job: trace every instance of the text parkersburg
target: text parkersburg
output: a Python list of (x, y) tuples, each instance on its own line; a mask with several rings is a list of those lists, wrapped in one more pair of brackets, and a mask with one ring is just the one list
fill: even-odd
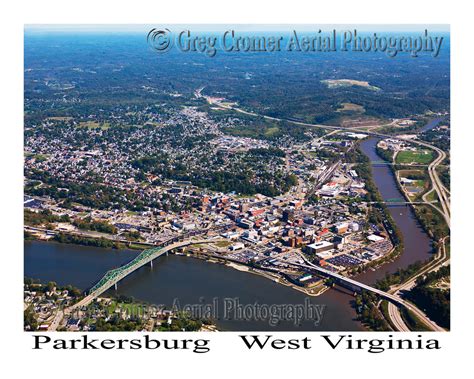
[[(153, 338), (148, 334), (144, 334), (136, 338), (129, 339), (121, 338), (95, 338), (86, 333), (78, 337), (72, 336), (68, 338), (53, 338), (47, 335), (35, 334), (33, 338), (34, 342), (33, 349), (38, 350), (47, 349), (60, 350), (137, 350), (141, 349), (150, 350), (176, 350), (189, 351), (195, 353), (207, 353), (211, 351), (211, 339), (173, 338)], [(395, 338), (390, 333), (387, 338), (367, 339), (359, 339), (349, 335), (341, 334), (337, 335), (320, 335), (320, 341), (331, 350), (364, 350), (370, 353), (380, 353), (390, 350), (437, 350), (441, 349), (438, 339), (429, 339), (419, 334), (415, 336), (406, 336), (402, 338)], [(262, 350), (308, 350), (314, 348), (313, 340), (309, 337), (285, 339), (267, 335), (251, 334), (253, 335), (239, 335), (238, 341), (243, 348), (255, 351)]]

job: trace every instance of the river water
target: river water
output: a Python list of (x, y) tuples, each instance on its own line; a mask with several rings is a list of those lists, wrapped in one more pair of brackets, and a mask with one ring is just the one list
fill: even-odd
[[(399, 268), (404, 268), (417, 261), (423, 261), (429, 258), (432, 251), (432, 241), (424, 231), (416, 218), (412, 209), (406, 205), (388, 205), (388, 210), (399, 228), (403, 236), (404, 246), (404, 250), (400, 256), (393, 261), (382, 266), (379, 270), (373, 271), (368, 271), (354, 278), (367, 284), (372, 284), (378, 279), (384, 277), (387, 272), (394, 272)], [(373, 178), (383, 199), (404, 199), (403, 195), (397, 186), (395, 178), (391, 170), (390, 166), (383, 164), (378, 164), (381, 160), (380, 156), (376, 153), (377, 138), (371, 138), (361, 143), (361, 149), (369, 158), (372, 163), (372, 172)]]
[[(297, 330), (352, 331), (363, 330), (363, 326), (355, 319), (356, 314), (351, 305), (353, 297), (349, 294), (337, 289), (331, 290), (318, 297), (308, 297), (303, 293), (281, 285), (259, 276), (243, 272), (221, 265), (181, 256), (170, 255), (161, 257), (154, 262), (154, 267), (143, 267), (119, 283), (117, 293), (129, 296), (154, 304), (165, 304), (170, 306), (174, 303), (183, 306), (187, 304), (218, 304), (213, 309), (221, 316), (216, 322), (221, 330), (258, 330), (262, 331), (283, 330)], [(24, 245), (24, 270), (25, 276), (39, 279), (44, 282), (54, 281), (62, 285), (71, 284), (82, 289), (90, 288), (108, 269), (120, 266), (133, 258), (139, 252), (128, 250), (113, 250), (45, 242), (26, 241)], [(317, 326), (310, 319), (295, 326), (292, 321), (282, 322), (276, 326), (270, 325), (268, 321), (237, 321), (231, 312), (231, 319), (222, 319), (225, 298), (239, 299), (240, 304), (303, 304), (306, 298), (312, 304), (325, 305), (322, 322)], [(371, 284), (389, 272), (393, 272), (400, 267), (405, 267), (416, 261), (428, 259), (431, 249), (431, 241), (418, 223), (409, 207), (403, 206), (390, 206), (389, 211), (402, 232), (404, 239), (404, 251), (399, 258), (376, 271), (369, 271), (356, 277), (362, 282)], [(384, 199), (403, 198), (388, 166), (373, 163), (374, 180)], [(362, 151), (374, 162), (380, 162), (381, 158), (376, 154), (375, 147), (378, 139), (372, 138), (361, 143)]]
[[(144, 266), (119, 283), (117, 293), (133, 297), (155, 305), (164, 304), (169, 307), (174, 303), (182, 307), (187, 304), (212, 304), (214, 298), (218, 298), (216, 310), (222, 319), (225, 299), (237, 299), (242, 304), (302, 304), (307, 297), (302, 293), (276, 283), (260, 276), (239, 271), (229, 267), (183, 256), (169, 255), (155, 260), (153, 267)], [(62, 285), (71, 284), (82, 289), (90, 287), (109, 269), (120, 266), (133, 258), (138, 251), (104, 249), (36, 241), (25, 241), (25, 276), (39, 279), (44, 282), (52, 280)], [(362, 330), (362, 326), (354, 320), (355, 314), (349, 303), (352, 297), (341, 291), (332, 291), (331, 296), (311, 297), (307, 299), (314, 305), (326, 305), (321, 325), (316, 325), (310, 320), (297, 325), (290, 321), (272, 327), (268, 321), (235, 321), (233, 313), (229, 313), (232, 319), (227, 320), (223, 319), (217, 320), (219, 328), (225, 330)]]
[(431, 119), (429, 122), (420, 129), (420, 132), (425, 132), (430, 130), (434, 128), (440, 124), (445, 118), (443, 117), (439, 117), (437, 118)]

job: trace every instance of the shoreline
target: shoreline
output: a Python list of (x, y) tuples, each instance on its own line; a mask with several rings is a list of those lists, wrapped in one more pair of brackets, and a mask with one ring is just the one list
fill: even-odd
[[(320, 289), (316, 292), (314, 292), (309, 289), (303, 288), (290, 283), (282, 278), (262, 271), (257, 269), (252, 269), (248, 266), (234, 262), (220, 263), (218, 261), (200, 258), (190, 254), (183, 253), (177, 254), (173, 252), (169, 253), (178, 256), (182, 256), (189, 258), (199, 259), (208, 263), (220, 264), (240, 272), (257, 275), (261, 277), (269, 280), (277, 284), (282, 285), (303, 293), (308, 296), (316, 297), (321, 295), (333, 287), (321, 286), (315, 286), (314, 289)], [(24, 239), (23, 243), (30, 242), (36, 242), (48, 244), (70, 245), (84, 247), (90, 247), (105, 250), (112, 252), (119, 250), (134, 253), (141, 250), (126, 248), (120, 249), (81, 245), (79, 244), (63, 243), (52, 239), (48, 240), (34, 238), (32, 239)]]
[(303, 293), (308, 296), (315, 297), (319, 296), (333, 287), (321, 286), (314, 286), (313, 289), (323, 287), (317, 293), (313, 292), (311, 288), (309, 289), (295, 285), (289, 282), (283, 278), (264, 271), (259, 269), (251, 268), (244, 264), (235, 262), (219, 263), (219, 261), (211, 259), (206, 259), (202, 258), (189, 254), (180, 254), (170, 253), (179, 256), (184, 256), (190, 258), (198, 259), (204, 261), (208, 263), (224, 265), (225, 266), (238, 271), (250, 274), (254, 274), (267, 279), (277, 284), (285, 286), (293, 289)]
[[(294, 285), (283, 279), (283, 281), (279, 277), (266, 273), (262, 272), (257, 269), (252, 270), (247, 266), (242, 264), (238, 264), (234, 262), (229, 262), (225, 264), (225, 265), (236, 270), (253, 274), (266, 278), (276, 283), (293, 289), (303, 293), (307, 295), (307, 296), (316, 297), (321, 295), (331, 288), (326, 286), (317, 292), (318, 293), (310, 292), (312, 289), (308, 289)], [(317, 288), (320, 286), (316, 286), (313, 288)]]

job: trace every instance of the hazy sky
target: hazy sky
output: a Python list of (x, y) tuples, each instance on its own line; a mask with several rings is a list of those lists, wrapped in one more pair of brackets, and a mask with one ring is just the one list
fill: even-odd
[(304, 24), (287, 24), (283, 25), (273, 24), (213, 24), (209, 25), (201, 24), (153, 24), (143, 25), (127, 24), (123, 25), (115, 24), (102, 24), (98, 25), (94, 24), (56, 24), (52, 25), (40, 24), (34, 24), (30, 25), (25, 25), (25, 32), (72, 32), (95, 33), (99, 32), (106, 33), (142, 33), (147, 32), (152, 28), (160, 28), (164, 27), (169, 28), (172, 32), (187, 29), (194, 31), (224, 31), (230, 29), (252, 32), (253, 31), (286, 31), (295, 29), (299, 31), (316, 31), (320, 29), (324, 31), (335, 29), (339, 31), (350, 29), (356, 29), (362, 32), (420, 32), (426, 29), (431, 32), (449, 32), (449, 25), (426, 25), (422, 24), (416, 25), (405, 24), (381, 25), (331, 24), (316, 24), (312, 25)]

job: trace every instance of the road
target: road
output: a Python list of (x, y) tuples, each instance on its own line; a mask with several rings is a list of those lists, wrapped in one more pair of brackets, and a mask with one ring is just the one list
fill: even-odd
[[(146, 250), (133, 260), (132, 261), (132, 265), (129, 263), (116, 269), (108, 271), (103, 278), (98, 281), (100, 284), (104, 279), (104, 283), (94, 287), (86, 297), (71, 307), (71, 309), (79, 308), (88, 304), (95, 298), (99, 296), (111, 287), (139, 268), (149, 263), (160, 256), (174, 249), (191, 245), (213, 243), (227, 240), (220, 238), (216, 238), (212, 239), (196, 240), (190, 239), (173, 243), (166, 246), (156, 247), (153, 249)], [(152, 254), (146, 254), (147, 251), (152, 251)]]
[[(70, 230), (64, 231), (54, 230), (50, 230), (43, 228), (26, 225), (24, 225), (24, 230), (34, 232), (48, 233), (49, 234), (54, 235), (62, 233), (65, 234), (78, 236), (88, 238), (103, 238), (114, 242), (118, 242), (128, 244), (133, 241), (123, 238), (118, 235), (89, 231), (77, 230)], [(150, 246), (150, 247), (155, 245), (151, 242), (135, 241), (133, 243), (137, 245)]]
[(64, 313), (62, 310), (58, 310), (53, 320), (49, 326), (48, 329), (48, 331), (56, 331), (62, 319), (63, 319)]
[[(405, 282), (397, 286), (392, 287), (389, 292), (397, 296), (401, 295), (403, 291), (408, 291), (412, 289), (416, 284), (416, 279), (421, 276), (430, 272), (436, 271), (441, 267), (450, 263), (447, 255), (445, 243), (448, 237), (444, 237), (440, 242), (440, 247), (435, 261), (430, 264), (422, 270), (412, 277)], [(388, 306), (389, 316), (391, 320), (395, 326), (399, 331), (405, 331), (404, 329), (408, 328), (401, 317), (399, 308), (390, 302)]]
[(388, 311), (389, 317), (393, 325), (397, 331), (404, 332), (410, 332), (410, 330), (406, 324), (401, 316), (401, 312), (400, 314), (399, 309), (394, 303), (388, 302)]
[[(410, 138), (384, 134), (367, 130), (363, 133), (383, 138), (396, 138), (404, 141), (408, 143), (423, 146), (435, 151), (438, 155), (436, 159), (428, 165), (428, 170), (430, 178), (433, 184), (433, 188), (437, 192), (440, 202), (442, 210), (441, 214), (442, 214), (448, 226), (450, 227), (450, 207), (449, 192), (443, 185), (438, 176), (436, 169), (446, 157), (446, 153), (437, 147), (428, 143)], [(263, 115), (252, 112), (246, 111), (240, 108), (226, 104), (222, 104), (219, 100), (216, 100), (201, 94), (202, 88), (195, 92), (196, 97), (200, 98), (201, 97), (206, 99), (209, 104), (229, 110), (232, 110), (246, 115), (253, 116), (275, 121), (292, 123), (296, 125), (321, 128), (325, 129), (346, 131), (350, 132), (354, 132), (354, 128), (349, 128), (337, 126), (333, 126), (307, 123), (293, 120), (285, 119)], [(376, 127), (381, 127), (385, 125), (379, 125)], [(386, 125), (391, 125), (392, 123)]]
[[(440, 180), (436, 169), (446, 158), (446, 153), (437, 147), (423, 141), (415, 140), (411, 138), (396, 136), (397, 139), (402, 140), (408, 143), (425, 147), (435, 151), (438, 155), (428, 166), (428, 172), (432, 183), (433, 189), (437, 193), (441, 209), (430, 203), (430, 205), (436, 208), (441, 213), (450, 229), (450, 194)], [(308, 123), (262, 115), (253, 112), (249, 112), (237, 107), (222, 104), (220, 102), (201, 95), (202, 87), (196, 94), (197, 97), (204, 97), (210, 104), (230, 110), (252, 116), (261, 117), (268, 120), (289, 122), (297, 125), (334, 130), (341, 130), (353, 132), (353, 128), (349, 128)], [(399, 298), (399, 304), (407, 303), (404, 305), (421, 319), (433, 330), (438, 331), (443, 331), (445, 330), (426, 317), (422, 311)], [(406, 331), (407, 327), (402, 320), (398, 309), (393, 303), (389, 303), (389, 314), (395, 326), (401, 331)], [(367, 130), (363, 133), (383, 138), (394, 138), (393, 136)], [(402, 284), (397, 292), (413, 286), (414, 281), (410, 280)], [(444, 239), (443, 241), (443, 250), (444, 248)], [(418, 276), (424, 272), (422, 271)], [(439, 263), (444, 264), (445, 262)]]
[[(404, 283), (399, 288), (394, 294), (387, 293), (351, 279), (324, 269), (311, 263), (306, 261), (307, 265), (298, 265), (303, 267), (315, 269), (326, 274), (375, 293), (389, 300), (389, 314), (394, 324), (399, 330), (404, 331), (408, 329), (401, 318), (396, 304), (403, 306), (410, 310), (428, 326), (435, 331), (443, 331), (445, 330), (432, 321), (420, 310), (412, 304), (407, 302), (398, 296), (398, 293), (413, 284), (413, 279)], [(430, 148), (438, 153), (437, 158), (428, 166), (428, 171), (433, 184), (433, 188), (437, 192), (443, 212), (442, 213), (449, 227), (450, 225), (450, 214), (449, 191), (444, 187), (439, 178), (436, 169), (439, 164), (446, 158), (446, 153), (438, 148), (425, 142), (402, 137), (395, 137), (408, 143), (415, 144)], [(249, 112), (239, 108), (223, 104), (218, 101), (211, 101), (207, 97), (206, 100), (212, 104), (222, 108), (231, 110), (248, 115), (275, 121), (283, 121), (304, 126), (353, 132), (354, 128), (349, 128), (307, 123), (257, 114), (253, 112)], [(133, 267), (132, 271), (126, 270), (119, 278), (108, 282), (76, 304), (71, 309), (86, 305), (117, 282), (125, 277), (131, 272), (152, 260), (153, 258)], [(207, 240), (202, 242), (192, 241), (184, 241), (170, 245), (160, 251), (160, 255), (164, 252), (175, 248), (196, 243), (215, 242)], [(371, 131), (364, 131), (368, 134), (384, 138), (393, 138), (394, 136), (379, 133)], [(326, 172), (328, 173), (332, 172), (338, 167), (339, 161)], [(202, 97), (201, 92), (197, 90), (196, 97)]]
[[(143, 260), (124, 271), (111, 280), (108, 280), (98, 288), (78, 302), (63, 310), (65, 311), (59, 310), (54, 319), (47, 329), (50, 331), (55, 331), (58, 327), (65, 315), (71, 314), (74, 310), (79, 309), (89, 304), (97, 297), (103, 293), (108, 289), (137, 269), (150, 262), (160, 256), (174, 249), (186, 246), (198, 244), (211, 243), (222, 241), (224, 240), (220, 238), (213, 238), (215, 239), (195, 240), (190, 239), (173, 243), (156, 250), (155, 254), (146, 256)], [(109, 270), (104, 277), (110, 272)]]
[(449, 228), (450, 226), (450, 200), (446, 189), (439, 178), (436, 168), (446, 159), (446, 153), (440, 149), (435, 146), (428, 144), (422, 141), (412, 141), (422, 146), (424, 146), (434, 150), (438, 153), (438, 157), (429, 164), (428, 168), (428, 172), (430, 176), (432, 183), (433, 187), (437, 194), (442, 208), (442, 214)]
[[(293, 265), (300, 267), (312, 269), (326, 276), (329, 276), (337, 279), (355, 287), (374, 293), (389, 301), (389, 304), (393, 304), (398, 313), (397, 306), (402, 306), (414, 313), (417, 317), (433, 331), (446, 331), (427, 317), (425, 313), (418, 308), (413, 304), (404, 300), (397, 294), (389, 293), (365, 284), (331, 271), (327, 270), (308, 261), (304, 255), (300, 254), (305, 263), (305, 264), (290, 263)], [(397, 319), (400, 327), (399, 331), (406, 331), (407, 327), (402, 322), (400, 314), (393, 316)], [(393, 321), (395, 325), (397, 325), (397, 321)], [(392, 308), (392, 314), (394, 311)]]

